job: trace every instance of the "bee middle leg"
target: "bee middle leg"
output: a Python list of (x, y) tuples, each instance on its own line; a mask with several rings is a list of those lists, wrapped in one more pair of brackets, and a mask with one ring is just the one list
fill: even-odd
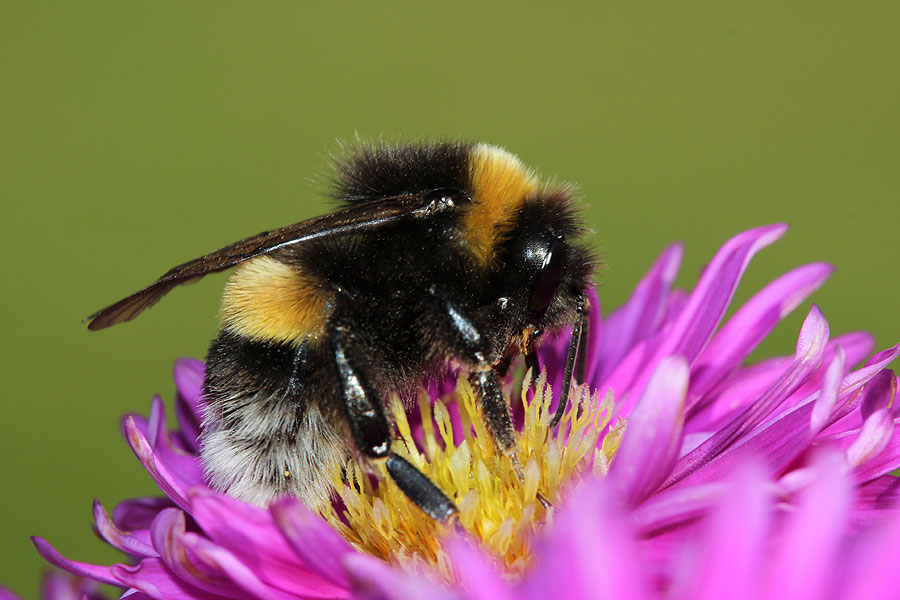
[(391, 451), (392, 431), (383, 409), (383, 403), (367, 380), (363, 371), (348, 353), (351, 343), (348, 332), (340, 327), (334, 327), (331, 338), (341, 389), (341, 394), (352, 436), (356, 447), (363, 455), (372, 460), (386, 459), (386, 467), (390, 476), (409, 499), (428, 515), (440, 522), (446, 522), (459, 511), (450, 498), (439, 489), (430, 479), (404, 458)]
[(503, 396), (497, 374), (492, 368), (487, 370), (474, 372), (469, 376), (469, 380), (481, 405), (485, 423), (493, 438), (498, 449), (514, 456), (516, 443), (509, 406)]
[(452, 340), (452, 352), (473, 369), (468, 379), (482, 407), (485, 423), (494, 440), (495, 447), (503, 453), (510, 456), (515, 467), (521, 477), (522, 471), (516, 453), (516, 445), (510, 410), (501, 390), (497, 370), (505, 367), (502, 359), (496, 366), (490, 363), (489, 341), (477, 320), (465, 310), (463, 303), (457, 302), (444, 290), (432, 288), (429, 292), (437, 304), (437, 309), (434, 324), (442, 330), (444, 339)]

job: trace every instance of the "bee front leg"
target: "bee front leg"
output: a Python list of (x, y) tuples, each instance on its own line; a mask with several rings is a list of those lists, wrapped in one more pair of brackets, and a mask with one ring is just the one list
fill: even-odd
[(390, 450), (392, 434), (390, 425), (384, 413), (382, 401), (368, 383), (362, 370), (348, 353), (350, 342), (348, 331), (340, 327), (335, 327), (331, 335), (331, 339), (339, 379), (343, 404), (356, 448), (366, 457), (373, 460), (386, 459), (387, 472), (408, 498), (427, 514), (439, 522), (445, 522), (458, 512), (457, 507), (430, 479), (405, 459)]
[[(584, 358), (587, 343), (589, 302), (587, 298), (579, 295), (576, 306), (576, 316), (567, 354), (562, 385), (561, 397), (555, 413), (549, 425), (551, 430), (559, 424), (568, 406), (568, 399), (573, 380), (573, 368), (578, 379), (575, 383), (583, 383), (585, 365)], [(576, 356), (578, 359), (576, 368)]]

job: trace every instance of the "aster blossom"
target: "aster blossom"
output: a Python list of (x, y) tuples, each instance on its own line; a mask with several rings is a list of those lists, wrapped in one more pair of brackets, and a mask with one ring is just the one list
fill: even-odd
[[(640, 282), (627, 303), (603, 319), (596, 296), (592, 297), (586, 367), (586, 399), (612, 398), (593, 444), (601, 445), (624, 424), (624, 433), (614, 451), (585, 454), (590, 470), (573, 471), (571, 484), (546, 526), (535, 529), (532, 567), (512, 581), (495, 552), (462, 533), (447, 531), (440, 554), (449, 581), (426, 569), (399, 569), (362, 551), (294, 498), (281, 498), (264, 510), (214, 492), (206, 486), (197, 457), (203, 371), (200, 361), (182, 360), (175, 367), (177, 431), (168, 431), (162, 400), (154, 398), (149, 418), (130, 416), (122, 421), (126, 440), (166, 497), (125, 500), (109, 516), (98, 501), (93, 510), (99, 536), (129, 556), (128, 564), (90, 565), (65, 558), (43, 539), (34, 538), (39, 552), (51, 563), (81, 577), (125, 588), (130, 597), (178, 599), (247, 598), (714, 598), (806, 598), (895, 597), (886, 562), (900, 544), (900, 512), (896, 508), (899, 480), (888, 474), (900, 466), (895, 374), (887, 368), (900, 352), (899, 345), (871, 356), (861, 368), (852, 368), (871, 354), (874, 342), (866, 333), (852, 333), (832, 338), (824, 315), (813, 305), (803, 323), (794, 354), (745, 365), (746, 357), (786, 314), (796, 308), (827, 279), (832, 267), (819, 263), (802, 266), (777, 278), (722, 322), (741, 277), (755, 253), (784, 234), (784, 225), (749, 230), (729, 240), (715, 255), (690, 293), (672, 288), (683, 250), (677, 244), (666, 249)], [(552, 390), (560, 390), (568, 334), (564, 332), (539, 349)]]

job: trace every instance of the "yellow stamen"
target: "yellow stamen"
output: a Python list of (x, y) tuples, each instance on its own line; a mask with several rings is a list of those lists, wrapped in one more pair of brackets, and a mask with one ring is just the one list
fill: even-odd
[[(509, 576), (519, 576), (531, 566), (533, 535), (552, 519), (553, 507), (545, 507), (541, 499), (557, 505), (562, 489), (584, 472), (604, 475), (618, 447), (624, 423), (613, 425), (598, 448), (598, 439), (612, 416), (612, 394), (602, 399), (583, 386), (575, 390), (569, 408), (556, 432), (549, 432), (551, 391), (543, 373), (536, 384), (534, 398), (529, 401), (524, 390), (520, 397), (524, 413), (524, 424), (516, 434), (518, 459), (523, 467), (521, 480), (509, 455), (497, 451), (486, 428), (473, 392), (466, 379), (460, 378), (455, 397), (462, 425), (463, 440), (454, 435), (450, 414), (443, 400), (431, 404), (423, 392), (417, 404), (424, 424), (420, 443), (416, 442), (400, 401), (394, 401), (391, 409), (400, 436), (392, 449), (420, 469), (458, 505), (460, 523)], [(413, 570), (432, 564), (446, 579), (453, 579), (452, 566), (440, 542), (452, 529), (431, 519), (415, 506), (389, 478), (382, 464), (375, 467), (378, 483), (373, 483), (364, 465), (353, 460), (346, 468), (346, 476), (336, 473), (333, 481), (346, 507), (342, 516), (330, 510), (323, 516), (359, 550)]]

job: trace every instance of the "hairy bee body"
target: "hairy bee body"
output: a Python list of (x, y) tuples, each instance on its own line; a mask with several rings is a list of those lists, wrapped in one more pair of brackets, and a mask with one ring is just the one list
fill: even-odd
[[(132, 317), (205, 264), (209, 272), (237, 264), (223, 296), (220, 330), (209, 348), (204, 388), (207, 405), (201, 436), (202, 460), (211, 486), (241, 499), (263, 505), (280, 494), (294, 494), (314, 510), (329, 503), (331, 474), (354, 452), (373, 459), (389, 456), (390, 428), (385, 403), (394, 393), (407, 398), (425, 378), (438, 376), (451, 368), (478, 375), (500, 371), (542, 332), (574, 322), (583, 291), (590, 285), (595, 259), (579, 241), (582, 231), (570, 187), (546, 185), (505, 150), (483, 144), (431, 143), (356, 148), (337, 163), (337, 198), (344, 206), (325, 223), (298, 224), (290, 236), (270, 231), (174, 269), (149, 288), (94, 316), (98, 328)], [(426, 512), (431, 500), (419, 500), (404, 467), (390, 473)], [(492, 427), (502, 439), (509, 420)], [(494, 380), (482, 375), (486, 391)]]

